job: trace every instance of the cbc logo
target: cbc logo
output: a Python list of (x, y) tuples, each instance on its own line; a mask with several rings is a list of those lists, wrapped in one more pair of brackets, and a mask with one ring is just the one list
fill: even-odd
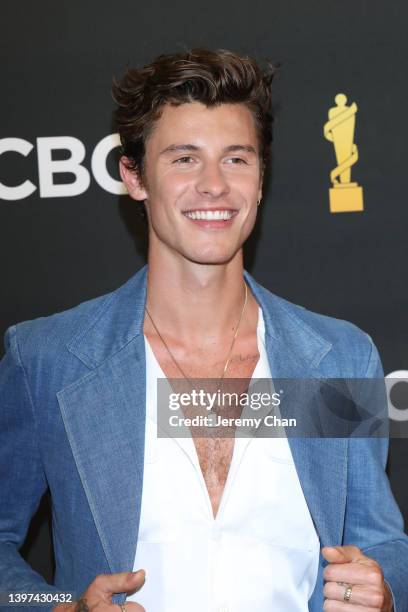
[[(385, 378), (385, 382), (387, 393), (389, 419), (399, 422), (408, 421), (408, 370), (399, 370), (388, 374)], [(393, 391), (396, 391), (397, 386), (401, 388), (402, 393), (404, 396), (404, 407), (396, 407), (392, 400)]]
[[(39, 192), (40, 198), (70, 197), (80, 195), (88, 189), (91, 179), (90, 173), (86, 167), (82, 165), (86, 152), (84, 144), (77, 138), (69, 136), (60, 136), (56, 137), (40, 137), (36, 139), (36, 145), (38, 162)], [(110, 134), (102, 139), (96, 146), (91, 157), (91, 168), (94, 179), (104, 190), (117, 195), (122, 195), (127, 193), (125, 186), (122, 182), (114, 179), (108, 172), (106, 162), (108, 156), (111, 151), (120, 145), (119, 134)], [(29, 179), (16, 186), (8, 186), (0, 182), (0, 199), (11, 201), (21, 200), (29, 196), (38, 189)], [(27, 157), (35, 146), (23, 138), (5, 138), (0, 140), (0, 155), (7, 152), (14, 152)], [(59, 173), (69, 173), (74, 176), (74, 181), (68, 184), (54, 184), (53, 176)], [(52, 159), (52, 153), (56, 150), (64, 150), (69, 152), (68, 159), (58, 160)]]

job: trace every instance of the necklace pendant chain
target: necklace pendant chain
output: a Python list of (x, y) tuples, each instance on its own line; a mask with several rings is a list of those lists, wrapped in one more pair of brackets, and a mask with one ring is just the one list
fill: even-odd
[[(247, 303), (248, 291), (246, 282), (244, 280), (245, 294), (244, 302), (237, 325), (231, 344), (223, 370), (220, 380), (221, 382), (224, 378), (228, 368), (235, 343), (237, 337), (242, 319), (246, 308)], [(192, 384), (192, 379), (186, 375), (174, 356), (168, 345), (161, 334), (154, 321), (146, 305), (145, 309), (148, 316), (154, 328), (160, 339), (167, 351), (173, 362), (184, 378)]]

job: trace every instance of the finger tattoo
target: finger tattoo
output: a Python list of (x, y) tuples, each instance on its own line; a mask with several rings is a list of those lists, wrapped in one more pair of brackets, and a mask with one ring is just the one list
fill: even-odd
[(89, 612), (89, 608), (86, 601), (86, 598), (80, 598), (77, 603), (76, 607), (75, 608), (75, 612)]

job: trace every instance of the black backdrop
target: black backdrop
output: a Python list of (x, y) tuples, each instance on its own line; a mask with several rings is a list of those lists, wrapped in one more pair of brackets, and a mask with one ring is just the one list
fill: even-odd
[[(314, 310), (354, 322), (370, 334), (378, 345), (386, 374), (408, 369), (407, 331), (408, 289), (406, 280), (407, 260), (406, 144), (408, 133), (407, 37), (408, 5), (402, 0), (308, 0), (173, 2), (84, 2), (43, 0), (19, 3), (2, 0), (1, 66), (2, 80), (0, 103), (0, 254), (2, 265), (0, 319), (1, 334), (12, 323), (59, 311), (118, 287), (144, 263), (145, 229), (135, 213), (134, 202), (100, 186), (104, 176), (104, 157), (94, 160), (95, 172), (91, 170), (94, 147), (112, 133), (110, 88), (113, 75), (121, 75), (127, 64), (146, 64), (155, 55), (201, 45), (234, 50), (281, 63), (274, 85), (275, 129), (272, 176), (263, 199), (259, 221), (246, 253), (246, 267), (266, 287), (286, 298)], [(364, 189), (365, 212), (331, 214), (328, 200), (329, 172), (336, 165), (332, 145), (323, 138), (323, 126), (336, 93), (343, 92), (358, 105), (356, 136), (360, 158), (351, 175)], [(46, 497), (33, 522), (23, 552), (30, 562), (50, 580), (52, 571), (48, 502)], [(404, 515), (408, 520), (408, 492), (405, 479), (408, 462), (407, 440), (391, 440), (388, 470), (392, 487)], [(53, 163), (68, 158), (72, 144), (86, 150), (81, 180), (69, 173), (49, 173)], [(408, 421), (408, 384), (401, 383), (396, 410)], [(107, 157), (107, 172), (118, 181), (114, 149)], [(22, 192), (4, 188), (17, 186), (31, 180), (32, 194), (21, 198)], [(70, 196), (67, 182), (82, 183), (82, 193)], [(26, 155), (10, 150), (25, 143)]]

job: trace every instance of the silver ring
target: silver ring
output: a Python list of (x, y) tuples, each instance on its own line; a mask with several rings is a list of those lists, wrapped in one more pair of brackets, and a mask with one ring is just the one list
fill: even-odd
[(349, 602), (351, 598), (352, 591), (353, 585), (348, 585), (344, 592), (343, 601), (345, 602)]

